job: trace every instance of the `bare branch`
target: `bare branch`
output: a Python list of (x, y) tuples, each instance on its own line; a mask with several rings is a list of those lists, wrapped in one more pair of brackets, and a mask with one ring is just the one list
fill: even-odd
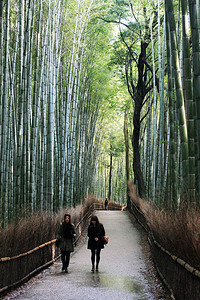
[(134, 56), (133, 55), (133, 51), (132, 51), (130, 46), (129, 48), (129, 46), (126, 42), (121, 31), (121, 29), (119, 25), (120, 35), (123, 42), (126, 46), (128, 50), (130, 55), (135, 62), (136, 64), (137, 62)]
[(144, 106), (149, 99), (150, 97), (149, 95), (147, 98), (146, 96), (146, 100), (143, 102), (142, 106)]
[(132, 65), (130, 61), (130, 81), (133, 92), (133, 95), (135, 91), (135, 87), (133, 83), (132, 69)]
[[(138, 20), (134, 13), (133, 8), (133, 6), (131, 2), (130, 1), (130, 5), (132, 14), (136, 21), (138, 23), (140, 28), (141, 28), (140, 22)], [(141, 29), (140, 30), (140, 37), (141, 35)]]
[(101, 17), (98, 17), (98, 19), (100, 19), (108, 23), (111, 23), (120, 24), (126, 27), (133, 32), (135, 31), (131, 28), (131, 27), (124, 23), (120, 21), (112, 20), (107, 20)]
[[(133, 100), (134, 94), (133, 96), (134, 89), (132, 93), (129, 82), (128, 70), (129, 60), (125, 66), (126, 81), (127, 83), (128, 91), (132, 98)], [(133, 87), (132, 88), (133, 90)]]
[[(146, 58), (144, 58), (142, 59), (144, 63), (152, 73), (153, 75), (153, 69), (151, 65), (144, 59)], [(159, 92), (159, 81), (155, 73), (155, 81), (158, 92)]]
[(148, 109), (145, 115), (141, 118), (140, 123), (142, 123), (142, 122), (146, 117), (148, 115), (153, 102), (152, 100), (151, 104)]

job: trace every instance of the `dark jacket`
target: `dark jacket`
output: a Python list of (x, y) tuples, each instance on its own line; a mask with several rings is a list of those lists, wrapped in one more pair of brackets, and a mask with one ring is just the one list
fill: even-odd
[[(99, 225), (97, 226), (92, 225), (94, 224), (89, 225), (88, 230), (88, 238), (89, 236), (88, 245), (88, 249), (92, 249), (90, 250), (97, 249), (102, 249), (104, 248), (104, 244), (103, 240), (105, 235), (105, 232), (103, 224), (99, 223)], [(96, 236), (99, 240), (97, 241), (95, 241)]]
[(62, 223), (59, 228), (58, 235), (57, 234), (57, 239), (59, 242), (59, 248), (62, 250), (72, 252), (74, 251), (74, 247), (73, 243), (76, 235), (75, 228), (73, 224), (70, 224), (67, 230), (67, 232), (64, 231), (64, 224)]

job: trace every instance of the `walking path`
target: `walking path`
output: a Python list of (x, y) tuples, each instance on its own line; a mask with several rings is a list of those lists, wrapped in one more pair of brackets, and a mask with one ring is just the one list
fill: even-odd
[(135, 299), (139, 300), (154, 299), (167, 299), (161, 286), (153, 271), (152, 263), (147, 262), (146, 255), (147, 250), (143, 251), (144, 243), (144, 237), (138, 229), (136, 224), (132, 223), (127, 212), (115, 211), (98, 211), (97, 215), (99, 219), (104, 225), (106, 233), (109, 237), (109, 244), (105, 246), (101, 253), (101, 259), (98, 273), (91, 273), (90, 253), (86, 243), (87, 239), (85, 236), (84, 240), (71, 257), (68, 274), (61, 272), (61, 264), (60, 260), (35, 278), (23, 288), (8, 295), (6, 299), (34, 299), (85, 300), (89, 299), (94, 300), (107, 299), (112, 300)]

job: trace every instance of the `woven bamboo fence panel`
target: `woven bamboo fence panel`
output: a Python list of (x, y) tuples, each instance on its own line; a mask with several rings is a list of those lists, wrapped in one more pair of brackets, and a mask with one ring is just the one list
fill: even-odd
[(171, 293), (171, 299), (184, 300), (193, 299), (197, 300), (200, 299), (200, 271), (191, 266), (186, 262), (171, 253), (159, 244), (155, 239), (147, 223), (146, 219), (144, 215), (131, 200), (130, 211), (135, 216), (137, 220), (147, 233), (155, 266), (160, 276)]
[[(0, 258), (0, 295), (4, 294), (9, 290), (26, 281), (35, 274), (47, 267), (60, 257), (60, 253), (59, 249), (55, 245), (56, 238), (30, 250), (25, 253), (20, 254), (13, 257), (8, 257)], [(88, 219), (93, 211), (94, 209), (92, 204), (87, 212), (78, 223), (75, 228), (77, 236), (75, 244), (77, 243), (83, 231), (88, 224)]]
[[(9, 290), (26, 281), (35, 274), (47, 267), (60, 257), (59, 249), (55, 245), (56, 238), (30, 250), (25, 253), (20, 254), (13, 257), (8, 257), (0, 258), (0, 295), (4, 294)], [(77, 243), (81, 236), (83, 231), (88, 225), (88, 220), (94, 210), (101, 210), (105, 209), (103, 202), (101, 203), (95, 203), (91, 205), (87, 212), (76, 225), (75, 229), (77, 238), (75, 244)], [(122, 207), (118, 204), (111, 203), (108, 210), (118, 210)]]

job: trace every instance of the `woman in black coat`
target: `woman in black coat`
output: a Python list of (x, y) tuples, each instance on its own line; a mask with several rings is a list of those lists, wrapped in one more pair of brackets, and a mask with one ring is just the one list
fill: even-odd
[(103, 250), (104, 246), (104, 240), (105, 232), (103, 224), (100, 223), (97, 217), (98, 216), (92, 216), (91, 219), (90, 224), (88, 228), (88, 238), (89, 236), (88, 245), (88, 249), (92, 250), (91, 251), (92, 272), (94, 272), (95, 262), (95, 255), (96, 257), (96, 270), (98, 273), (98, 267), (100, 260), (100, 253), (102, 248)]
[(63, 270), (67, 273), (68, 273), (68, 269), (70, 258), (70, 253), (74, 251), (74, 247), (73, 243), (75, 239), (76, 235), (75, 228), (71, 221), (71, 215), (67, 214), (64, 215), (64, 220), (61, 224), (58, 232), (57, 239), (57, 244), (58, 246), (61, 250), (62, 270)]

